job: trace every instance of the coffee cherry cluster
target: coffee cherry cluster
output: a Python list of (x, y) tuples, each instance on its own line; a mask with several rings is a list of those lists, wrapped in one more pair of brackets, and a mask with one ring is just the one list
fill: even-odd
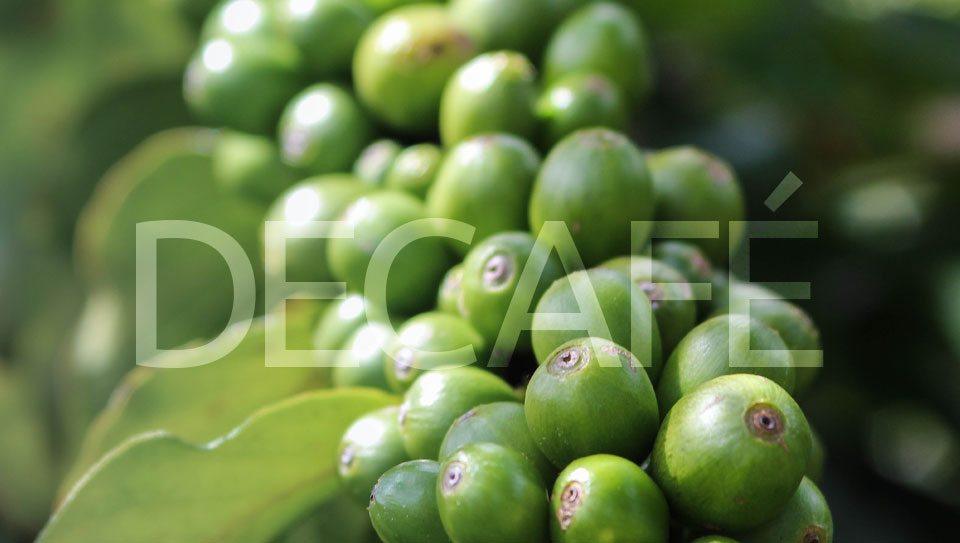
[[(402, 403), (359, 418), (343, 436), (336, 465), (345, 494), (367, 508), (375, 531), (384, 542), (709, 541), (827, 543), (833, 538), (830, 511), (816, 485), (824, 453), (797, 402), (819, 371), (806, 355), (820, 350), (819, 332), (804, 310), (766, 289), (738, 280), (722, 269), (744, 236), (745, 200), (735, 171), (720, 158), (691, 146), (641, 151), (625, 133), (653, 84), (645, 31), (628, 3), (575, 0), (451, 0), (448, 4), (387, 0), (226, 0), (211, 13), (184, 81), (185, 99), (200, 117), (223, 129), (214, 152), (213, 173), (222, 184), (271, 204), (265, 220), (286, 222), (289, 237), (282, 249), (265, 244), (266, 273), (290, 281), (340, 281), (348, 295), (330, 304), (319, 320), (313, 342), (337, 387), (374, 387), (402, 395)], [(681, 240), (662, 225), (681, 221), (719, 224), (714, 234)], [(413, 239), (391, 235), (408, 227)], [(390, 253), (389, 267), (375, 257)]]

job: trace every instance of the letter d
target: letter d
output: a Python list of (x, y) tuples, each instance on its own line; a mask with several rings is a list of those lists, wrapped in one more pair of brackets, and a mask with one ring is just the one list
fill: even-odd
[[(240, 244), (228, 234), (215, 227), (200, 222), (177, 220), (140, 222), (136, 226), (136, 356), (137, 364), (143, 366), (169, 368), (180, 368), (201, 366), (217, 360), (227, 355), (240, 344), (249, 329), (255, 308), (256, 286), (251, 264)], [(206, 344), (196, 347), (180, 349), (158, 349), (157, 341), (157, 241), (162, 238), (192, 239), (209, 245), (224, 258), (230, 271), (234, 288), (233, 305), (228, 323), (237, 323)], [(157, 357), (158, 354), (173, 351), (191, 356)]]

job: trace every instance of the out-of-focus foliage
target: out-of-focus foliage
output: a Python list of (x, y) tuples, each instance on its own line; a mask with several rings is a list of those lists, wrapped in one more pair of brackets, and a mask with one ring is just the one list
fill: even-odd
[(947, 421), (938, 413), (928, 408), (905, 405), (890, 405), (876, 411), (872, 415), (866, 439), (871, 461), (878, 473), (886, 478), (951, 505), (960, 507), (960, 437)]
[(43, 523), (49, 511), (51, 485), (55, 483), (55, 473), (50, 469), (52, 462), (49, 437), (44, 431), (45, 426), (42, 419), (42, 407), (23, 377), (0, 367), (0, 418), (3, 422), (0, 426), (0, 441), (3, 445), (0, 449), (0, 509), (3, 513), (3, 519), (18, 529), (29, 530)]
[[(180, 96), (180, 70), (192, 46), (192, 29), (173, 8), (150, 2), (15, 0), (0, 5), (0, 145), (0, 352), (3, 387), (0, 416), (4, 423), (4, 456), (0, 487), (6, 499), (0, 499), (0, 541), (29, 539), (48, 515), (54, 487), (71, 448), (67, 420), (74, 415), (64, 388), (76, 396), (89, 393), (64, 372), (62, 361), (69, 346), (69, 335), (86, 299), (99, 299), (88, 321), (109, 312), (109, 296), (88, 295), (73, 270), (72, 251), (75, 219), (103, 172), (144, 137), (160, 129), (190, 122)], [(106, 398), (93, 392), (87, 406), (98, 411)], [(90, 415), (79, 417), (73, 433), (79, 436)]]
[(952, 0), (819, 0), (823, 8), (844, 16), (868, 19), (873, 19), (899, 12), (914, 12), (944, 17), (955, 17), (960, 16), (960, 6)]
[[(819, 219), (819, 241), (753, 242), (754, 279), (812, 281), (813, 299), (801, 302), (819, 320), (826, 355), (823, 377), (803, 407), (830, 447), (823, 482), (844, 539), (878, 540), (916, 537), (957, 504), (956, 476), (960, 419), (960, 231), (955, 214), (960, 202), (960, 3), (952, 0), (626, 1), (641, 13), (656, 59), (655, 91), (632, 134), (648, 148), (695, 143), (732, 161), (745, 185), (752, 219)], [(45, 539), (96, 537), (85, 531), (99, 522), (111, 524), (111, 537), (142, 540), (144, 532), (126, 532), (131, 521), (153, 528), (179, 527), (181, 541), (209, 534), (187, 530), (224, 528), (156, 513), (145, 519), (125, 507), (131, 496), (175, 499), (189, 479), (164, 480), (156, 464), (143, 474), (134, 461), (170, 462), (187, 470), (209, 465), (210, 501), (222, 522), (238, 521), (229, 483), (272, 484), (238, 477), (218, 458), (235, 450), (259, 467), (267, 456), (244, 445), (254, 431), (296, 433), (306, 429), (319, 399), (296, 400), (261, 411), (234, 438), (206, 451), (193, 446), (224, 435), (261, 407), (323, 381), (298, 381), (308, 370), (274, 370), (261, 376), (254, 353), (263, 340), (257, 328), (231, 358), (182, 376), (133, 368), (132, 224), (153, 218), (202, 220), (235, 234), (260, 274), (258, 232), (262, 204), (230, 196), (212, 181), (210, 154), (217, 132), (183, 128), (142, 141), (165, 128), (194, 124), (181, 99), (181, 75), (211, 0), (8, 0), (0, 5), (0, 330), (0, 542), (30, 540), (45, 521), (59, 480), (71, 480), (112, 450), (49, 526)], [(216, 335), (226, 324), (230, 293), (224, 261), (211, 249), (186, 240), (160, 243), (160, 341), (163, 348)], [(310, 493), (259, 518), (244, 517), (249, 537), (278, 533), (299, 515), (303, 522), (284, 536), (290, 541), (339, 541), (371, 536), (350, 531), (355, 513), (338, 501), (313, 511), (333, 485), (321, 477)], [(761, 203), (791, 169), (805, 184), (776, 214)], [(118, 506), (109, 519), (90, 509), (93, 493), (110, 493), (135, 477), (145, 483), (123, 499), (107, 495)], [(206, 387), (219, 390), (172, 407), (160, 399), (171, 390), (183, 396)], [(289, 465), (312, 477), (324, 468), (299, 456)], [(179, 436), (130, 437), (162, 429)], [(313, 442), (316, 458), (335, 441)], [(220, 372), (229, 359), (236, 366), (226, 382)], [(334, 517), (343, 533), (324, 531)], [(105, 406), (86, 440), (88, 425)]]
[(960, 359), (960, 261), (954, 261), (947, 264), (940, 273), (938, 287), (936, 294), (941, 324), (944, 332), (951, 343), (956, 356)]

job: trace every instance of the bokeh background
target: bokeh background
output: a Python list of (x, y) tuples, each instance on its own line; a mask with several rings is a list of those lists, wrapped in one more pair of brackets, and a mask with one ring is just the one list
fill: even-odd
[[(823, 489), (832, 507), (839, 541), (902, 542), (927, 540), (948, 530), (960, 502), (960, 13), (956, 0), (730, 0), (723, 2), (650, 0), (639, 8), (652, 40), (657, 67), (656, 91), (636, 122), (635, 139), (648, 148), (692, 142), (722, 156), (734, 164), (747, 190), (751, 220), (819, 220), (820, 239), (752, 242), (753, 281), (811, 281), (813, 299), (799, 301), (816, 319), (824, 337), (825, 371), (803, 407), (828, 446)], [(198, 155), (208, 152), (207, 136), (166, 130), (196, 124), (181, 99), (182, 73), (211, 0), (4, 0), (0, 5), (0, 542), (31, 540), (48, 517), (53, 496), (92, 418), (102, 409), (118, 380), (133, 366), (130, 291), (132, 257), (111, 232), (168, 206), (188, 207), (213, 224), (232, 224), (252, 235), (241, 242), (256, 255), (255, 229), (266, 204), (243, 201), (207, 205), (219, 193), (203, 178), (204, 168), (181, 163), (182, 177), (128, 205), (115, 203), (125, 180), (164, 146), (190, 145)], [(185, 249), (163, 261), (191, 263), (161, 271), (161, 277), (175, 278), (181, 294), (161, 302), (161, 341), (171, 345), (218, 333), (227, 318), (217, 310), (205, 313), (195, 294), (208, 291), (216, 257)], [(805, 183), (783, 207), (772, 213), (762, 202), (789, 171)], [(149, 137), (152, 145), (124, 158)], [(214, 307), (221, 291), (205, 299)]]

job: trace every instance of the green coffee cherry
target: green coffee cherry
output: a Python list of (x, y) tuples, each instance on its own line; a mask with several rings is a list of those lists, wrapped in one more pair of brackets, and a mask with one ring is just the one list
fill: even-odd
[[(505, 134), (486, 134), (464, 141), (449, 150), (427, 195), (427, 206), (431, 216), (456, 220), (468, 223), (477, 229), (472, 240), (475, 244), (498, 232), (526, 230), (528, 198), (541, 162), (538, 153), (529, 143), (517, 137)], [(469, 247), (457, 241), (452, 247), (465, 254)]]
[(553, 0), (530, 0), (526, 1), (506, 0), (450, 0), (450, 17), (473, 38), (481, 51), (504, 50), (513, 50), (538, 58), (552, 28), (553, 21), (546, 15)]
[(536, 129), (534, 106), (536, 97), (535, 78), (535, 69), (530, 61), (521, 54), (508, 51), (499, 51), (478, 56), (458, 69), (446, 85), (442, 95), (439, 118), (441, 139), (444, 145), (449, 147), (472, 136), (485, 133), (509, 133), (531, 141)]
[(676, 347), (664, 367), (657, 389), (657, 395), (662, 414), (666, 413), (680, 398), (694, 390), (702, 384), (718, 376), (736, 373), (748, 373), (762, 375), (774, 381), (790, 393), (794, 390), (795, 376), (791, 355), (777, 333), (760, 321), (743, 315), (726, 315), (709, 319), (691, 330)]
[(393, 336), (391, 328), (383, 323), (372, 322), (360, 325), (355, 331), (341, 346), (342, 352), (337, 358), (337, 364), (332, 370), (332, 384), (337, 388), (350, 387), (368, 387), (386, 390), (390, 389), (384, 370), (386, 357), (385, 350)]
[(664, 419), (654, 445), (649, 471), (667, 498), (672, 512), (686, 521), (715, 530), (738, 531), (753, 529), (773, 519), (793, 496), (807, 466), (811, 442), (809, 426), (800, 408), (784, 389), (765, 377), (748, 374), (735, 374), (715, 378), (680, 399)]
[(280, 34), (277, 9), (271, 0), (225, 0), (217, 4), (205, 19), (201, 32), (201, 37), (203, 41), (219, 38), (235, 38), (243, 40), (263, 38), (277, 38)]
[(248, 132), (266, 134), (273, 129), (286, 102), (300, 87), (299, 77), (300, 57), (293, 45), (281, 40), (224, 38), (216, 38), (203, 43), (187, 67), (184, 79), (184, 98), (191, 110), (206, 122)]
[(382, 543), (445, 543), (449, 541), (441, 522), (438, 510), (436, 492), (439, 469), (439, 464), (431, 460), (411, 460), (391, 468), (382, 475), (371, 493), (368, 508), (371, 522)]
[(537, 103), (536, 111), (540, 123), (541, 141), (546, 148), (550, 148), (565, 137), (578, 130), (599, 126), (622, 132), (627, 129), (628, 110), (621, 90), (606, 76), (593, 72), (576, 72), (559, 78), (544, 90)]
[(793, 543), (833, 543), (833, 524), (831, 512), (825, 498), (811, 479), (804, 477), (794, 495), (780, 513), (771, 521), (752, 531), (739, 535), (739, 539), (744, 543), (764, 543), (778, 541)]
[(652, 257), (670, 266), (682, 273), (689, 283), (710, 283), (713, 275), (712, 265), (703, 251), (693, 244), (679, 241), (661, 241), (652, 243)]
[(781, 299), (780, 295), (774, 291), (760, 284), (742, 281), (725, 271), (717, 270), (711, 280), (714, 285), (714, 295), (711, 304), (711, 308), (716, 315), (729, 313), (732, 306), (745, 307), (748, 301), (767, 299)]
[(543, 63), (544, 78), (550, 85), (566, 74), (587, 71), (601, 73), (615, 82), (632, 102), (639, 102), (650, 90), (652, 78), (652, 62), (649, 56), (645, 32), (636, 16), (627, 8), (611, 2), (598, 2), (589, 4), (577, 10), (558, 27), (547, 46)]
[[(751, 301), (747, 299), (737, 299), (730, 302), (728, 309), (729, 313), (746, 314), (765, 323), (779, 334), (788, 349), (792, 351), (816, 351), (821, 349), (819, 331), (808, 314), (796, 305), (785, 300), (759, 299)], [(820, 371), (820, 366), (808, 365), (823, 360), (811, 358), (809, 353), (793, 352), (796, 377), (795, 395), (800, 396), (814, 382)]]
[(649, 161), (655, 191), (657, 219), (667, 221), (719, 221), (720, 237), (689, 240), (704, 250), (715, 264), (728, 261), (731, 243), (737, 248), (744, 235), (743, 225), (731, 221), (743, 221), (745, 217), (744, 196), (737, 177), (729, 165), (717, 157), (694, 147), (682, 146), (667, 149), (650, 154)]
[(495, 443), (519, 452), (534, 464), (544, 482), (552, 482), (556, 476), (558, 470), (549, 459), (539, 449), (531, 435), (526, 422), (523, 405), (516, 402), (495, 402), (478, 406), (466, 412), (453, 423), (447, 432), (441, 444), (438, 458), (442, 461), (447, 459), (459, 449), (471, 443), (482, 442)]
[(348, 171), (364, 147), (370, 141), (372, 129), (369, 121), (350, 93), (333, 84), (320, 83), (309, 87), (295, 97), (286, 108), (280, 121), (279, 137), (283, 159), (290, 165), (317, 174)]
[(416, 5), (399, 8), (376, 20), (362, 35), (354, 56), (353, 75), (357, 94), (365, 106), (380, 120), (395, 130), (407, 133), (429, 134), (434, 131), (437, 124), (441, 93), (448, 79), (459, 66), (474, 56), (476, 49), (472, 40), (449, 19), (445, 6)]
[(388, 171), (402, 148), (397, 142), (387, 139), (380, 139), (369, 144), (360, 154), (353, 166), (353, 172), (360, 180), (374, 187), (380, 187), (384, 185)]
[(811, 448), (809, 461), (805, 475), (815, 483), (819, 482), (822, 476), (824, 467), (826, 460), (826, 451), (822, 440), (819, 435), (811, 425)]
[(463, 267), (462, 263), (451, 267), (445, 275), (438, 292), (437, 305), (437, 309), (442, 312), (457, 315), (465, 316), (465, 312), (461, 311), (462, 299), (462, 287)]
[(417, 379), (406, 393), (400, 410), (399, 423), (405, 449), (412, 458), (437, 458), (443, 438), (452, 423), (470, 409), (478, 405), (500, 401), (516, 401), (516, 396), (510, 386), (500, 378), (484, 370), (471, 367), (426, 371)]
[[(333, 226), (334, 235), (347, 225), (352, 227), (352, 237), (331, 238), (327, 244), (327, 258), (331, 270), (338, 279), (346, 282), (350, 290), (362, 290), (366, 288), (365, 281), (368, 267), (375, 251), (398, 250), (396, 257), (390, 266), (386, 283), (386, 296), (387, 310), (391, 313), (408, 314), (429, 306), (448, 264), (444, 241), (433, 226), (422, 222), (409, 226), (410, 233), (418, 237), (412, 242), (393, 236), (390, 242), (398, 245), (380, 247), (387, 236), (411, 222), (427, 218), (422, 202), (407, 194), (393, 191), (381, 191), (358, 199), (349, 206), (341, 218), (345, 225)], [(384, 285), (372, 285), (374, 289)]]
[[(552, 283), (564, 275), (562, 265), (552, 252), (548, 257), (542, 273), (532, 292), (518, 292), (519, 280), (536, 241), (527, 232), (505, 232), (491, 236), (474, 247), (468, 254), (463, 264), (462, 290), (464, 313), (490, 346), (494, 346), (503, 327), (512, 327), (518, 337), (517, 350), (527, 352), (531, 349), (529, 330), (531, 326), (531, 318), (524, 318), (517, 322), (505, 322), (511, 301), (516, 297), (529, 298), (531, 307), (535, 307), (541, 296)], [(510, 352), (497, 352), (495, 358), (500, 364), (509, 358)], [(527, 315), (531, 312), (529, 307), (521, 307), (522, 314)]]
[(649, 453), (659, 425), (659, 414), (655, 392), (648, 376), (635, 356), (619, 345), (601, 338), (580, 338), (563, 344), (540, 365), (529, 382), (525, 393), (524, 410), (531, 434), (542, 451), (557, 467), (563, 467), (576, 458), (599, 453), (615, 454), (641, 462)]
[[(563, 343), (583, 336), (586, 331), (598, 336), (604, 322), (611, 336), (605, 338), (630, 349), (644, 367), (652, 382), (657, 383), (662, 367), (660, 332), (653, 314), (652, 305), (643, 292), (624, 275), (609, 269), (596, 268), (589, 270), (575, 272), (553, 283), (540, 299), (533, 317), (532, 343), (536, 359), (542, 363)], [(555, 329), (558, 324), (550, 314), (579, 312), (590, 327), (585, 330)], [(596, 308), (579, 307), (575, 288), (586, 295), (591, 287), (599, 304), (600, 314), (596, 314)]]
[[(420, 374), (431, 369), (456, 367), (473, 364), (486, 363), (484, 359), (487, 349), (482, 337), (470, 323), (460, 316), (448, 313), (428, 312), (410, 318), (398, 329), (396, 337), (388, 347), (383, 369), (392, 390), (399, 392), (407, 390)], [(451, 352), (465, 347), (470, 348), (465, 352)]]
[(697, 308), (690, 285), (678, 271), (659, 261), (639, 256), (619, 257), (604, 262), (600, 266), (625, 274), (644, 292), (650, 301), (660, 332), (663, 353), (671, 353), (679, 342), (695, 324)]
[[(654, 212), (653, 185), (643, 153), (624, 135), (607, 129), (596, 128), (578, 131), (566, 137), (550, 151), (537, 177), (529, 202), (529, 222), (531, 231), (538, 234), (546, 221), (564, 221), (584, 263), (588, 267), (615, 256), (634, 253), (647, 242), (647, 231), (631, 232), (631, 221), (652, 221)], [(547, 239), (555, 244), (561, 241), (551, 236)]]
[(231, 191), (261, 202), (271, 202), (296, 180), (296, 174), (282, 163), (277, 147), (272, 140), (261, 136), (225, 130), (219, 134), (211, 156), (213, 175), (217, 182)]
[(361, 3), (351, 0), (280, 0), (278, 7), (280, 23), (286, 33), (299, 48), (304, 59), (305, 68), (316, 78), (321, 79), (345, 75), (349, 74), (354, 50), (365, 28), (373, 22), (374, 13)]
[(358, 504), (365, 505), (369, 502), (371, 491), (380, 476), (390, 468), (408, 459), (398, 431), (398, 406), (389, 406), (359, 418), (345, 432), (338, 449), (338, 464), (337, 473), (346, 494)]
[(544, 484), (530, 460), (518, 452), (493, 443), (471, 443), (456, 452), (441, 465), (437, 489), (438, 504), (442, 523), (448, 535), (455, 543), (484, 543), (492, 541), (518, 541), (533, 543), (549, 541), (547, 524), (548, 506)]
[(428, 190), (435, 178), (442, 159), (442, 151), (438, 146), (431, 144), (417, 144), (403, 150), (397, 155), (385, 177), (385, 184), (387, 188), (407, 192), (421, 199), (425, 198)]
[(712, 535), (708, 536), (703, 536), (693, 540), (691, 543), (740, 543), (736, 540), (728, 537), (716, 535)]
[[(333, 221), (346, 209), (349, 204), (371, 190), (352, 175), (330, 174), (310, 178), (288, 188), (272, 205), (266, 216), (266, 221), (284, 221), (288, 230), (288, 238), (284, 247), (276, 243), (264, 247), (265, 269), (267, 274), (292, 282), (310, 282), (333, 281), (334, 277), (328, 266), (326, 255), (327, 237), (297, 237), (329, 232), (329, 226), (315, 226), (314, 221)], [(281, 261), (282, 252), (286, 253), (285, 263)], [(285, 267), (285, 273), (280, 273)]]
[(667, 543), (669, 535), (669, 514), (666, 501), (660, 490), (646, 473), (634, 463), (616, 456), (600, 454), (574, 460), (559, 475), (553, 487), (551, 529), (552, 541), (556, 543), (641, 541), (647, 543)]
[[(322, 314), (317, 324), (313, 338), (313, 346), (315, 350), (334, 351), (346, 348), (348, 339), (362, 326), (368, 322), (368, 309), (371, 303), (360, 294), (350, 294), (344, 298), (333, 302)], [(332, 365), (340, 353), (319, 355), (323, 365)]]

